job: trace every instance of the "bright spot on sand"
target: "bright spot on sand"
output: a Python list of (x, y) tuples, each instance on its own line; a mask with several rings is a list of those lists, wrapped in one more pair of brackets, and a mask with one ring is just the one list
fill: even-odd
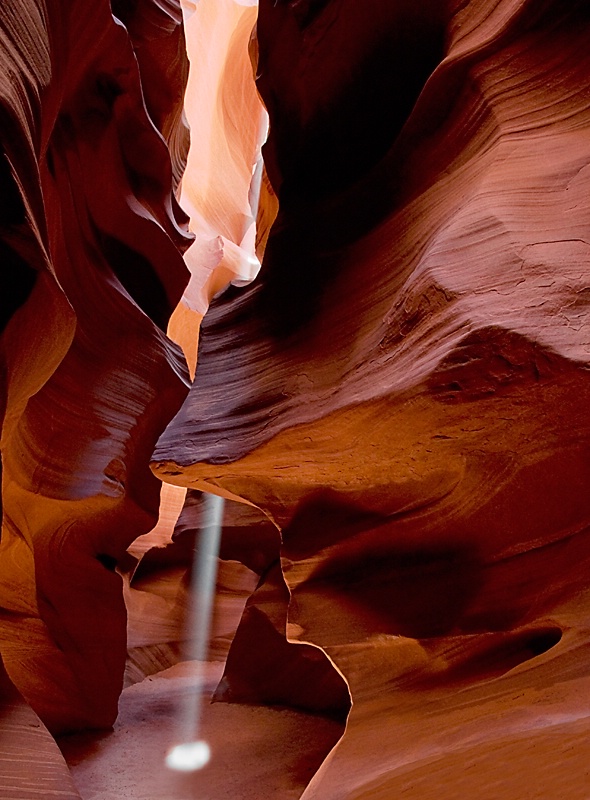
[(207, 659), (208, 646), (217, 571), (220, 538), (222, 529), (224, 498), (206, 493), (204, 500), (202, 525), (195, 548), (195, 560), (192, 574), (191, 591), (192, 600), (188, 609), (187, 630), (187, 660), (193, 662), (194, 672), (191, 690), (179, 709), (180, 729), (177, 740), (182, 741), (168, 752), (165, 762), (168, 768), (184, 772), (190, 772), (202, 769), (210, 761), (210, 749), (207, 742), (198, 738), (201, 718), (205, 677), (203, 666)]
[(189, 742), (176, 746), (169, 751), (166, 757), (166, 765), (171, 769), (179, 771), (188, 772), (199, 770), (203, 768), (210, 760), (210, 748), (206, 741), (202, 741)]

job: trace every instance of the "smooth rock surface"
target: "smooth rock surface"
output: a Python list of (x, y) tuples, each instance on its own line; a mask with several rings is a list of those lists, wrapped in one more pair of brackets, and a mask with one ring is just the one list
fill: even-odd
[(26, 703), (10, 681), (0, 661), (0, 796), (6, 800), (33, 800), (50, 796), (59, 800), (80, 800), (68, 768), (55, 742), (39, 718)]
[[(0, 649), (9, 675), (24, 697), (52, 730), (110, 726), (115, 719), (126, 656), (126, 619), (121, 580), (113, 569), (131, 542), (153, 526), (158, 512), (159, 484), (147, 467), (155, 441), (187, 392), (187, 372), (182, 353), (163, 332), (189, 278), (180, 254), (190, 243), (186, 218), (174, 198), (172, 164), (163, 136), (172, 137), (182, 100), (182, 75), (162, 74), (160, 85), (143, 92), (142, 80), (152, 69), (160, 74), (166, 52), (187, 64), (179, 45), (180, 8), (142, 2), (156, 12), (146, 30), (129, 8), (131, 35), (106, 3), (8, 1), (0, 13), (0, 80), (2, 210), (0, 216), (5, 324), (0, 345), (2, 365), (2, 540), (0, 546)], [(148, 40), (139, 61), (135, 44)], [(159, 115), (152, 112), (165, 95)]]
[[(588, 334), (590, 106), (587, 89), (589, 16), (587, 3), (513, 1), (422, 4), (348, 1), (304, 3), (262, 1), (258, 26), (258, 85), (271, 117), (265, 161), (280, 204), (258, 281), (244, 290), (231, 289), (215, 300), (202, 326), (197, 377), (188, 399), (155, 448), (154, 470), (171, 483), (241, 497), (263, 509), (282, 531), (281, 566), (288, 597), (284, 640), (321, 647), (351, 688), (352, 709), (343, 739), (305, 792), (305, 798), (434, 797), (464, 793), (487, 797), (586, 797), (586, 710), (578, 698), (585, 693), (588, 601), (590, 434), (587, 418), (590, 339)], [(238, 675), (249, 629), (255, 642), (256, 596), (271, 597), (276, 581), (269, 575), (249, 604), (228, 661)], [(266, 687), (261, 670), (250, 675), (250, 692)]]
[[(590, 11), (586, 0), (365, 0), (261, 0), (258, 18), (251, 0), (184, 4), (191, 61), (194, 184), (184, 171), (188, 138), (180, 104), (187, 75), (181, 7), (177, 0), (5, 1), (0, 12), (0, 397), (3, 515), (0, 548), (0, 652), (11, 681), (0, 699), (10, 790), (77, 795), (48, 734), (36, 726), (35, 711), (53, 733), (115, 727), (113, 733), (60, 739), (82, 796), (90, 800), (132, 797), (351, 800), (472, 796), (488, 800), (584, 800), (588, 797), (590, 482), (590, 303)], [(164, 769), (165, 750), (179, 741), (178, 708), (197, 682), (184, 652), (191, 551), (197, 534), (201, 490), (219, 493), (230, 501), (222, 545), (210, 661), (206, 696), (231, 702), (206, 704), (202, 732), (215, 757), (199, 776), (174, 776)], [(181, 256), (192, 240), (174, 192), (185, 197), (196, 237), (186, 270)], [(23, 774), (36, 741), (41, 752), (41, 782)], [(269, 138), (259, 154), (265, 131), (252, 74), (269, 115)]]

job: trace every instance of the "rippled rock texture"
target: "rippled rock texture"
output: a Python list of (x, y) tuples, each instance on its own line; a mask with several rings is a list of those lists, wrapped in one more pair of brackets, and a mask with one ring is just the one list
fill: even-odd
[(0, 757), (2, 766), (0, 772), (0, 790), (3, 797), (13, 800), (35, 800), (49, 795), (59, 800), (80, 800), (80, 796), (75, 787), (65, 761), (54, 740), (39, 718), (26, 703), (9, 679), (3, 666), (0, 661), (0, 702), (1, 706), (0, 743)]
[(126, 617), (120, 579), (113, 569), (131, 542), (152, 527), (157, 517), (160, 484), (148, 468), (154, 443), (187, 394), (186, 366), (180, 350), (164, 335), (168, 319), (188, 280), (181, 253), (190, 243), (185, 217), (172, 195), (186, 156), (186, 131), (180, 117), (187, 66), (179, 5), (174, 2), (86, 2), (67, 0), (6, 0), (0, 15), (0, 247), (2, 254), (1, 408), (2, 412), (2, 536), (0, 548), (0, 649), (9, 676), (28, 702), (53, 731), (110, 726), (115, 719), (126, 656)]
[[(588, 92), (590, 14), (586, 1), (516, 0), (423, 3), (343, 0), (298, 2), (261, 0), (258, 25), (258, 87), (270, 115), (270, 135), (263, 154), (280, 206), (257, 282), (245, 289), (231, 288), (215, 300), (203, 324), (196, 383), (156, 448), (154, 470), (171, 483), (238, 496), (261, 508), (281, 529), (280, 570), (270, 570), (249, 603), (230, 654), (224, 684), (255, 697), (266, 685), (262, 628), (272, 660), (277, 636), (297, 654), (302, 646), (318, 647), (348, 684), (353, 704), (344, 737), (304, 794), (327, 800), (476, 794), (479, 798), (586, 797), (589, 671), (584, 654), (588, 644), (590, 426), (588, 421), (590, 342), (590, 96)], [(256, 642), (256, 670), (243, 643)]]

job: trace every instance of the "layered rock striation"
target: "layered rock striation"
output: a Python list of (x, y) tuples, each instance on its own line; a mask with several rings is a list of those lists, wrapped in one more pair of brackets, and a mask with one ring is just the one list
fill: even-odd
[[(258, 87), (270, 115), (270, 135), (263, 154), (280, 206), (257, 282), (245, 289), (231, 288), (215, 300), (203, 323), (196, 380), (187, 400), (155, 448), (154, 470), (169, 482), (239, 497), (261, 508), (281, 529), (280, 569), (270, 572), (251, 600), (229, 656), (225, 681), (239, 685), (249, 632), (261, 656), (260, 619), (265, 619), (268, 652), (274, 637), (322, 649), (349, 686), (353, 704), (344, 737), (304, 794), (309, 798), (424, 797), (462, 790), (484, 797), (585, 797), (581, 773), (589, 709), (579, 699), (589, 688), (586, 662), (590, 507), (588, 401), (590, 236), (589, 221), (590, 99), (587, 91), (589, 15), (586, 3), (518, 0), (414, 3), (293, 2), (262, 0), (257, 24)], [(240, 692), (256, 694), (267, 679), (260, 663)], [(537, 747), (543, 767), (531, 773)]]
[[(240, 501), (227, 506), (213, 645), (215, 657), (228, 658), (215, 699), (293, 708), (326, 716), (317, 746), (328, 756), (305, 790), (306, 799), (472, 796), (586, 799), (588, 705), (589, 427), (590, 305), (590, 97), (588, 90), (590, 15), (585, 0), (430, 0), (421, 4), (380, 0), (261, 0), (256, 27), (252, 1), (186, 5), (193, 66), (212, 67), (216, 81), (194, 83), (195, 183), (184, 172), (188, 140), (181, 106), (187, 73), (181, 10), (175, 0), (7, 2), (0, 13), (0, 247), (3, 265), (0, 316), (0, 396), (3, 518), (0, 551), (0, 682), (4, 729), (16, 737), (3, 750), (15, 769), (3, 782), (17, 796), (34, 791), (25, 769), (36, 746), (46, 754), (39, 773), (61, 797), (77, 796), (43, 723), (53, 732), (108, 727), (115, 720), (127, 654), (127, 719), (137, 723), (131, 700), (154, 696), (147, 676), (162, 669), (161, 697), (175, 696), (189, 667), (177, 664), (202, 490)], [(164, 333), (174, 308), (177, 339), (188, 350), (208, 301), (228, 283), (234, 284), (214, 299), (203, 323), (196, 380), (190, 391), (184, 354)], [(160, 477), (190, 491), (176, 527), (168, 507), (157, 525)], [(228, 720), (246, 720), (244, 708), (205, 714), (222, 742)], [(286, 714), (279, 764), (291, 731), (311, 730), (308, 716)], [(181, 256), (192, 240), (174, 191), (185, 197), (196, 237), (187, 272)], [(250, 78), (253, 68), (271, 127), (260, 161), (266, 122)], [(308, 772), (280, 784), (288, 794), (308, 780)], [(211, 45), (214, 31), (228, 46), (227, 56)], [(120, 573), (127, 571), (128, 628)]]
[[(186, 156), (181, 111), (186, 69), (180, 11), (176, 3), (49, 2), (4, 2), (0, 22), (1, 203), (0, 244), (2, 251), (2, 538), (0, 546), (0, 647), (8, 675), (52, 731), (109, 726), (115, 718), (126, 656), (126, 616), (117, 562), (134, 539), (151, 528), (158, 516), (159, 483), (147, 467), (156, 440), (186, 395), (187, 377), (183, 353), (165, 336), (166, 323), (189, 278), (180, 253), (190, 244), (186, 218), (172, 194)], [(174, 153), (174, 172), (166, 140)]]

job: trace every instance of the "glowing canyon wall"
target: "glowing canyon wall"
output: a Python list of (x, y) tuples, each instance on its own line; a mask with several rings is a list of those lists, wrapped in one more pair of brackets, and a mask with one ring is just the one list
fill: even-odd
[[(0, 545), (0, 649), (7, 674), (0, 685), (7, 708), (38, 714), (52, 732), (107, 727), (115, 720), (129, 643), (137, 681), (149, 672), (159, 633), (147, 635), (138, 596), (128, 586), (129, 640), (122, 580), (130, 545), (157, 522), (160, 479), (189, 492), (173, 536), (173, 515), (136, 551), (135, 585), (175, 563), (186, 569), (198, 522), (201, 491), (213, 491), (242, 502), (229, 504), (221, 555), (225, 579), (248, 599), (234, 637), (224, 630), (217, 644), (229, 651), (216, 700), (296, 708), (336, 720), (343, 735), (303, 792), (309, 800), (475, 795), (485, 800), (587, 796), (589, 541), (590, 185), (590, 11), (585, 0), (364, 0), (261, 0), (258, 11), (251, 2), (187, 3), (184, 13), (192, 68), (186, 112), (192, 128), (191, 156), (181, 106), (188, 70), (180, 5), (172, 0), (83, 4), (80, 0), (7, 0), (0, 14), (0, 246), (2, 254), (2, 537)], [(268, 113), (269, 138), (259, 154), (267, 126), (249, 71)], [(169, 648), (162, 656), (165, 667), (178, 656)]]
[[(262, 153), (280, 205), (258, 279), (245, 289), (230, 289), (214, 302), (202, 326), (197, 376), (187, 400), (155, 448), (156, 473), (173, 483), (240, 496), (263, 509), (281, 530), (280, 570), (270, 571), (250, 601), (233, 644), (221, 689), (225, 696), (263, 696), (269, 685), (260, 658), (264, 638), (276, 661), (278, 634), (292, 644), (289, 659), (307, 673), (301, 644), (322, 648), (350, 688), (352, 707), (344, 737), (305, 793), (305, 798), (430, 797), (453, 791), (487, 797), (584, 797), (587, 718), (587, 631), (589, 540), (588, 314), (590, 113), (587, 4), (506, 0), (498, 2), (263, 2), (259, 9), (257, 84), (270, 115), (270, 135)], [(314, 702), (346, 708), (335, 686)], [(300, 703), (313, 708), (306, 678)], [(285, 668), (285, 684), (294, 697), (293, 676)]]

